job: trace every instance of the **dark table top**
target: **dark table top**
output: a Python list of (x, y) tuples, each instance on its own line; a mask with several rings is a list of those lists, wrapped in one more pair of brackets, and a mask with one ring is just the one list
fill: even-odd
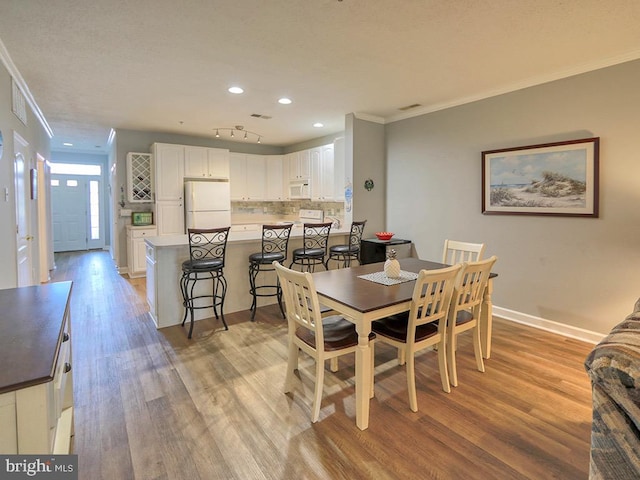
[[(410, 281), (388, 286), (357, 277), (361, 275), (383, 271), (384, 261), (355, 267), (318, 272), (314, 273), (313, 277), (317, 293), (321, 294), (363, 313), (405, 302), (411, 299), (416, 281)], [(449, 265), (413, 258), (399, 259), (401, 270), (417, 273), (423, 269), (432, 270), (446, 267)]]
[(0, 364), (0, 393), (14, 390), (51, 381), (54, 375), (66, 310), (69, 308), (69, 301), (73, 282), (60, 282), (33, 286), (0, 290)]

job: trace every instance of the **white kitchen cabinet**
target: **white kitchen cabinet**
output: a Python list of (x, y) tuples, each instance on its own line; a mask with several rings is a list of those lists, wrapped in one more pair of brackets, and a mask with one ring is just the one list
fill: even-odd
[(232, 201), (264, 201), (266, 197), (266, 165), (264, 156), (247, 154), (230, 153), (230, 189)]
[(58, 282), (24, 289), (5, 289), (0, 294), (0, 303), (8, 312), (19, 312), (18, 316), (4, 326), (8, 331), (0, 331), (0, 363), (11, 366), (2, 377), (3, 382), (0, 386), (0, 450), (3, 454), (70, 454), (71, 438), (74, 433), (74, 417), (70, 305), (72, 282)]
[(183, 145), (166, 144), (154, 143), (152, 147), (154, 162), (154, 169), (156, 201), (182, 201), (183, 197), (184, 165), (184, 159), (185, 149)]
[(345, 188), (347, 184), (345, 161), (345, 145), (344, 138), (339, 138), (334, 141), (333, 147), (334, 167), (334, 201), (345, 201)]
[(129, 152), (127, 155), (127, 195), (129, 203), (153, 203), (152, 160), (152, 155), (149, 153), (143, 153)]
[(156, 223), (158, 235), (185, 234), (185, 219), (184, 204), (182, 200), (178, 201), (159, 201), (155, 203), (156, 211)]
[(311, 150), (302, 150), (304, 151), (295, 152), (287, 155), (289, 171), (289, 181), (309, 181), (311, 174)]
[(283, 178), (284, 180), (283, 171), (283, 156), (279, 155), (271, 155), (265, 156), (266, 172), (266, 194), (265, 199), (268, 201), (281, 201), (286, 199)]
[(311, 196), (312, 200), (326, 201), (330, 201), (334, 200), (334, 184), (335, 180), (334, 175), (334, 165), (333, 144), (323, 146), (311, 149), (311, 163), (312, 167), (311, 178)]
[(145, 243), (146, 275), (146, 296), (152, 318), (156, 318), (157, 283), (156, 263), (155, 254), (155, 249)]
[(145, 237), (157, 236), (157, 230), (155, 226), (148, 226), (141, 227), (131, 226), (127, 226), (127, 237), (128, 271), (128, 277), (133, 278), (145, 276), (146, 272), (146, 248), (144, 240)]
[(185, 146), (184, 169), (184, 178), (194, 178), (229, 179), (229, 150), (225, 149)]

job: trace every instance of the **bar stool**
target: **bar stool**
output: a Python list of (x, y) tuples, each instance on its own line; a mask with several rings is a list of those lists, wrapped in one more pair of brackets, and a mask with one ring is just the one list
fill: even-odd
[[(182, 326), (184, 326), (188, 314), (190, 314), (190, 328), (187, 338), (191, 339), (194, 323), (194, 309), (213, 308), (216, 319), (218, 319), (218, 305), (220, 309), (220, 316), (226, 331), (228, 326), (224, 318), (223, 309), (227, 285), (223, 272), (227, 239), (230, 227), (210, 229), (188, 229), (188, 234), (190, 258), (182, 263), (182, 275), (180, 283), (185, 311)], [(209, 280), (213, 282), (211, 294), (194, 295), (195, 284), (200, 280)], [(196, 300), (211, 298), (211, 303), (195, 306)]]
[(367, 220), (362, 221), (356, 221), (352, 222), (350, 231), (349, 240), (347, 245), (334, 245), (329, 248), (329, 257), (325, 263), (325, 267), (328, 271), (328, 265), (330, 260), (334, 260), (342, 263), (342, 268), (346, 268), (350, 267), (351, 260), (357, 260), (360, 264), (360, 246), (364, 228)]
[(326, 223), (303, 223), (303, 247), (293, 250), (293, 259), (289, 267), (291, 269), (294, 264), (300, 265), (302, 271), (313, 272), (315, 265), (322, 265), (326, 270), (325, 263), (325, 257), (327, 253), (328, 240), (332, 222)]
[(257, 297), (277, 296), (278, 303), (284, 319), (285, 317), (284, 309), (282, 303), (282, 291), (276, 275), (276, 284), (262, 285), (256, 286), (256, 277), (261, 272), (276, 271), (272, 264), (275, 261), (284, 262), (288, 253), (288, 245), (292, 224), (280, 225), (263, 225), (262, 230), (262, 243), (261, 252), (254, 253), (249, 256), (249, 270), (250, 292), (253, 298), (251, 308), (251, 319), (253, 322), (257, 306)]

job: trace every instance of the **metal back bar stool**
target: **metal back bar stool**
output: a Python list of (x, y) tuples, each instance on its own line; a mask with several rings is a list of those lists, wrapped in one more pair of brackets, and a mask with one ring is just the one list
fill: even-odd
[[(228, 330), (228, 326), (224, 318), (223, 309), (227, 285), (223, 272), (227, 240), (230, 227), (209, 229), (188, 229), (190, 258), (182, 263), (182, 275), (180, 283), (185, 311), (182, 326), (190, 313), (190, 326), (188, 338), (192, 337), (194, 321), (194, 309), (213, 308), (216, 319), (221, 318), (225, 329)], [(199, 280), (209, 280), (213, 282), (211, 294), (194, 294), (194, 287)], [(210, 302), (203, 302), (202, 299), (211, 299)], [(220, 306), (220, 318), (217, 312)]]
[(364, 228), (367, 220), (362, 221), (352, 221), (348, 244), (349, 245), (334, 245), (329, 248), (329, 256), (325, 263), (325, 267), (328, 271), (328, 265), (330, 260), (334, 260), (343, 263), (340, 265), (344, 268), (350, 267), (351, 260), (356, 260), (360, 264), (360, 246)]
[(326, 269), (324, 264), (327, 253), (329, 235), (332, 225), (332, 222), (325, 223), (304, 223), (303, 228), (303, 247), (293, 250), (293, 259), (289, 268), (295, 264), (300, 265), (302, 271), (313, 272), (316, 265), (321, 265)]
[(257, 297), (277, 296), (278, 303), (284, 319), (285, 317), (284, 308), (282, 302), (282, 292), (278, 278), (276, 277), (276, 284), (260, 285), (256, 285), (256, 277), (261, 272), (276, 271), (272, 264), (275, 261), (282, 263), (286, 260), (288, 251), (288, 245), (292, 224), (263, 225), (262, 230), (262, 245), (261, 252), (254, 253), (249, 256), (249, 270), (250, 292), (253, 298), (251, 308), (251, 319), (253, 322), (257, 306)]

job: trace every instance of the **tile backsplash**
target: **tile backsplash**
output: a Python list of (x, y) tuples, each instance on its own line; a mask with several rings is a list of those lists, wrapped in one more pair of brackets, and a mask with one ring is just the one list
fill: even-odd
[(344, 220), (344, 202), (322, 202), (306, 200), (282, 202), (274, 201), (270, 202), (266, 201), (258, 202), (231, 202), (231, 218), (233, 224), (244, 223), (260, 223), (266, 221), (284, 221), (289, 220), (293, 221), (297, 220), (300, 209), (312, 209), (323, 210), (326, 215)]

